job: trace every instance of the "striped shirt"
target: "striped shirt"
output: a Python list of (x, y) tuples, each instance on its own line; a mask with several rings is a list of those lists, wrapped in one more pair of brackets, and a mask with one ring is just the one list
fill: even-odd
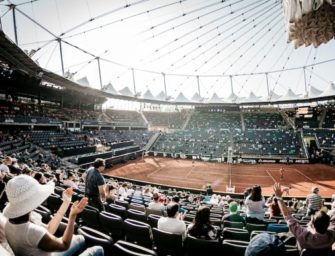
[(321, 207), (322, 200), (320, 195), (313, 193), (309, 194), (306, 198), (307, 206), (308, 209), (319, 210)]

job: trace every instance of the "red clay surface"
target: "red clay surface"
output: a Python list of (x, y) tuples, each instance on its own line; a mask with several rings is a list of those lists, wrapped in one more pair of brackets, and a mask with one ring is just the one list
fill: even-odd
[[(231, 173), (231, 181), (236, 193), (242, 193), (245, 188), (257, 184), (262, 185), (263, 195), (268, 195), (272, 194), (272, 186), (275, 182), (279, 182), (285, 187), (291, 186), (289, 196), (305, 196), (310, 193), (312, 186), (318, 186), (323, 197), (331, 197), (335, 192), (335, 168), (321, 164), (293, 164), (289, 165), (279, 164), (266, 164), (248, 165), (244, 164), (232, 165), (221, 163), (212, 163), (200, 161), (195, 161), (194, 168), (192, 165), (192, 160), (172, 159), (168, 158), (145, 157), (145, 158), (130, 162), (124, 165), (117, 165), (111, 169), (107, 170), (106, 174), (111, 176), (132, 179), (152, 183), (176, 186), (186, 188), (202, 189), (205, 184), (211, 184), (214, 190), (220, 192), (226, 192), (226, 187), (229, 183), (230, 171)], [(284, 175), (284, 179), (280, 182), (280, 174), (279, 170), (282, 166), (285, 170)]]

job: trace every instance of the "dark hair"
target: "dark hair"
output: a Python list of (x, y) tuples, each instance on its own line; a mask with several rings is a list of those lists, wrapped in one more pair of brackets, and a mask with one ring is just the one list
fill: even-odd
[(199, 208), (196, 213), (195, 217), (193, 221), (194, 225), (193, 227), (202, 227), (204, 225), (210, 225), (210, 209), (208, 207), (204, 206), (203, 207), (199, 207)]
[(208, 236), (208, 232), (213, 229), (210, 222), (210, 210), (208, 207), (204, 206), (198, 209), (194, 219), (193, 220), (193, 226), (189, 229), (189, 233), (191, 236), (198, 237), (202, 238), (203, 237), (207, 239), (209, 238)]
[(261, 201), (262, 199), (262, 194), (261, 187), (258, 185), (254, 185), (256, 186), (253, 186), (251, 193), (250, 200), (255, 201)]
[(98, 169), (99, 167), (104, 166), (105, 166), (105, 160), (101, 158), (97, 158), (97, 160), (96, 158), (93, 164), (94, 168)]
[(179, 205), (176, 203), (169, 203), (167, 206), (167, 213), (168, 217), (174, 217), (178, 211), (179, 209)]
[(42, 177), (42, 173), (40, 172), (36, 172), (34, 176), (34, 179), (38, 181), (39, 182)]
[(327, 231), (330, 221), (330, 217), (326, 213), (322, 211), (319, 211), (313, 215), (311, 221), (313, 226), (318, 233), (323, 234)]
[(172, 199), (173, 202), (179, 203), (180, 199), (179, 196), (173, 196)]

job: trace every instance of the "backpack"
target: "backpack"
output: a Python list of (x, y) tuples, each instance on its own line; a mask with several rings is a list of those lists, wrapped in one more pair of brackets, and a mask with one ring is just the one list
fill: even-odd
[(252, 238), (245, 252), (245, 256), (278, 256), (285, 255), (286, 250), (285, 247), (284, 243), (281, 241), (277, 235), (273, 235), (265, 232), (260, 234), (259, 234)]

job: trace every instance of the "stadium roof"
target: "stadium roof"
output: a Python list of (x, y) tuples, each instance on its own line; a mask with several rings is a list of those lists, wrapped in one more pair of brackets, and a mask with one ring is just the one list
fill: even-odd
[[(85, 88), (86, 92), (93, 95), (112, 98), (173, 104), (177, 102), (189, 104), (193, 102), (200, 104), (207, 103), (212, 104), (251, 103), (309, 101), (315, 98), (325, 99), (334, 98), (334, 91), (326, 89), (335, 79), (333, 69), (335, 57), (335, 47), (334, 40), (318, 48), (308, 47), (295, 50), (292, 44), (287, 44), (287, 37), (281, 1), (273, 0), (211, 0), (207, 1), (197, 0), (174, 1), (170, 0), (129, 0), (126, 5), (120, 0), (110, 1), (106, 0), (44, 1), (5, 0), (0, 4), (2, 16), (2, 27), (6, 34), (15, 42), (15, 37), (11, 12), (16, 11), (18, 45), (22, 50), (17, 49), (2, 35), (2, 48), (10, 47), (9, 51), (0, 53), (16, 68), (25, 69), (32, 75), (42, 75), (43, 80), (80, 91), (84, 90), (79, 84), (62, 76), (62, 61), (64, 73), (69, 74), (76, 80), (86, 77)], [(113, 87), (109, 89), (98, 90), (108, 83)]]

